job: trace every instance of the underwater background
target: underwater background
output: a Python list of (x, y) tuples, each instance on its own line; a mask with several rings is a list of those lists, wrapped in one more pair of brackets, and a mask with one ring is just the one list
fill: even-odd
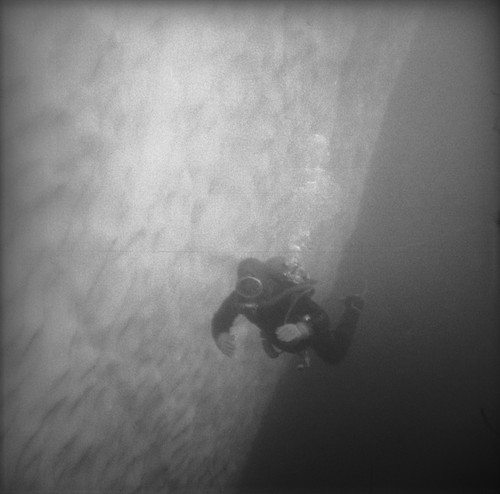
[[(82, 492), (173, 493), (319, 491), (338, 492), (425, 488), (494, 487), (494, 467), (498, 460), (498, 378), (498, 316), (496, 164), (498, 137), (494, 132), (496, 75), (494, 9), (489, 3), (450, 3), (437, 8), (423, 3), (261, 2), (114, 2), (30, 3), (2, 5), (2, 484), (5, 492)], [(275, 254), (300, 261), (319, 283), (315, 298), (336, 320), (342, 308), (339, 298), (367, 283), (366, 310), (345, 362), (333, 368), (314, 358), (312, 367), (300, 374), (291, 355), (271, 360), (263, 353), (256, 328), (240, 319), (234, 329), (239, 350), (233, 360), (219, 353), (210, 336), (210, 318), (234, 285), (237, 261), (250, 256), (265, 259)]]

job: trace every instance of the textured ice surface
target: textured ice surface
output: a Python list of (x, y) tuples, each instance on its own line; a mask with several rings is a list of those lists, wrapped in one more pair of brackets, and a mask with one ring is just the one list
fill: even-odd
[(3, 456), (6, 487), (14, 491), (170, 492), (219, 490), (233, 482), (241, 468), (271, 394), (288, 361), (286, 357), (270, 361), (261, 350), (255, 329), (241, 321), (235, 330), (239, 346), (236, 358), (230, 360), (216, 351), (208, 326), (213, 313), (232, 287), (237, 260), (250, 255), (263, 259), (279, 253), (300, 258), (320, 285), (317, 299), (328, 297), (342, 246), (354, 227), (363, 184), (388, 97), (418, 20), (414, 12), (378, 6), (257, 4), (244, 6), (202, 3), (182, 4), (73, 3), (70, 7), (55, 3), (4, 7), (2, 88), (3, 198)]

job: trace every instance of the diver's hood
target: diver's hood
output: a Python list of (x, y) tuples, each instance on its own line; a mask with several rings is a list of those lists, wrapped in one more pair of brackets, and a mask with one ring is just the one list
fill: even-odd
[(239, 295), (246, 299), (250, 299), (254, 300), (268, 293), (272, 290), (271, 281), (268, 273), (267, 272), (265, 264), (254, 258), (247, 258), (240, 262), (237, 272), (238, 280), (236, 284), (236, 290)]
[[(289, 268), (283, 258), (277, 257), (270, 259), (264, 263), (254, 258), (249, 258), (242, 260), (238, 266), (237, 274), (238, 278), (236, 285), (236, 291), (242, 298), (251, 303), (257, 303), (261, 306), (276, 302), (277, 298), (281, 299), (284, 295), (288, 295), (293, 292), (299, 292), (310, 287), (316, 282), (302, 276), (297, 277), (292, 273), (288, 272)], [(294, 285), (282, 291), (283, 286), (283, 282)]]

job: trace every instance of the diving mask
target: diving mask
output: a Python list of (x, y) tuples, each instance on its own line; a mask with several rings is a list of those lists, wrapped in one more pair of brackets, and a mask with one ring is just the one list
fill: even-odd
[(236, 287), (236, 292), (241, 296), (245, 298), (255, 298), (263, 293), (264, 289), (262, 282), (257, 278), (251, 276), (247, 276), (242, 278), (237, 282)]

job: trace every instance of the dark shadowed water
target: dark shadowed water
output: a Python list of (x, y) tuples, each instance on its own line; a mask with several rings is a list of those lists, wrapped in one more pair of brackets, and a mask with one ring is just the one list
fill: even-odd
[(365, 276), (368, 281), (367, 305), (347, 360), (334, 369), (317, 360), (304, 374), (294, 369), (281, 381), (255, 443), (240, 485), (242, 492), (406, 492), (416, 489), (428, 492), (481, 492), (498, 489), (499, 438), (489, 426), (500, 430), (498, 390), (499, 339), (498, 326), (498, 228), (495, 223), (498, 207), (498, 178), (496, 164), (498, 137), (493, 130), (495, 97), (495, 31), (488, 9), (458, 8), (431, 10), (421, 25), (388, 106), (385, 122), (376, 148), (357, 229), (345, 253), (338, 277), (337, 296), (343, 295)]

